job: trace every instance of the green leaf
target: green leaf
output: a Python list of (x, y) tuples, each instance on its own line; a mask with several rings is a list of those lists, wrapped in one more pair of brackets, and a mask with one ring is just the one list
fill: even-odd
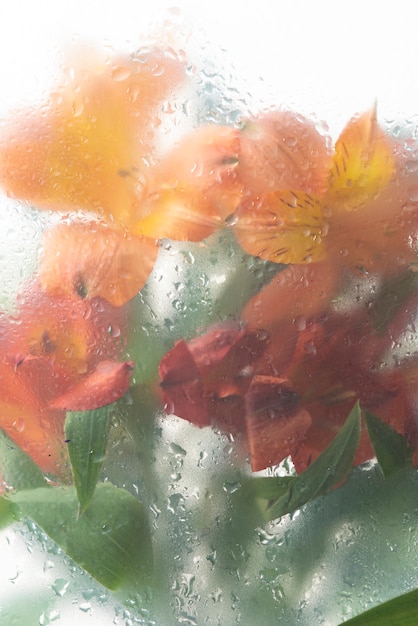
[(413, 450), (407, 444), (405, 438), (389, 425), (365, 409), (363, 413), (368, 434), (378, 462), (382, 472), (385, 477), (391, 476), (397, 472), (411, 465), (411, 458)]
[(152, 561), (150, 536), (145, 511), (142, 503), (124, 489), (120, 489), (108, 483), (100, 483), (97, 487), (89, 505), (82, 516), (78, 517), (78, 501), (75, 489), (71, 487), (41, 488), (18, 492), (7, 496), (13, 504), (19, 506), (22, 516), (31, 518), (78, 564), (88, 572), (105, 587), (114, 590), (123, 586), (133, 587), (140, 583), (150, 572)]
[[(345, 423), (335, 438), (318, 458), (303, 472), (289, 481), (286, 490), (273, 500), (269, 499), (263, 509), (263, 514), (266, 520), (272, 520), (294, 511), (313, 499), (325, 493), (332, 487), (344, 479), (350, 469), (359, 443), (361, 420), (361, 411), (358, 403), (356, 403)], [(282, 484), (272, 477), (270, 481), (276, 481), (272, 486), (281, 490)]]
[(4, 432), (0, 430), (0, 474), (7, 485), (15, 490), (35, 488), (45, 486), (45, 479), (42, 472), (32, 459), (15, 444)]
[(416, 626), (418, 623), (418, 589), (397, 597), (387, 602), (381, 604), (349, 620), (344, 622), (344, 626)]
[(19, 520), (19, 511), (17, 506), (13, 503), (5, 496), (0, 496), (0, 530), (15, 522)]
[(280, 476), (276, 477), (257, 477), (249, 479), (246, 487), (250, 489), (253, 497), (263, 500), (276, 500), (288, 492), (290, 484), (293, 482), (296, 476)]
[(73, 476), (80, 507), (79, 514), (83, 513), (88, 505), (94, 493), (99, 476), (105, 457), (112, 413), (115, 405), (109, 405), (99, 409), (83, 412), (67, 412), (65, 424), (65, 434), (68, 445), (69, 456), (72, 466)]

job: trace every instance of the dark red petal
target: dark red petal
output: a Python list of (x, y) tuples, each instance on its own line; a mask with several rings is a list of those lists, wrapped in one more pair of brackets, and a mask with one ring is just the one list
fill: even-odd
[(191, 340), (188, 345), (197, 367), (201, 376), (205, 376), (221, 363), (228, 354), (237, 339), (242, 333), (239, 323), (233, 322), (226, 322), (214, 327), (204, 334)]
[(124, 362), (102, 361), (97, 365), (96, 370), (91, 373), (78, 384), (73, 387), (67, 392), (57, 398), (52, 404), (52, 408), (79, 411), (92, 410), (113, 403), (128, 391), (130, 384), (130, 375), (133, 368), (133, 362)]
[(159, 364), (159, 373), (162, 387), (165, 388), (176, 385), (180, 385), (187, 382), (198, 378), (199, 374), (192, 354), (187, 343), (183, 340), (179, 340), (171, 350), (164, 355)]
[(286, 457), (293, 454), (305, 437), (311, 423), (310, 414), (304, 409), (300, 409), (289, 416), (279, 415), (274, 415), (268, 410), (257, 414), (247, 415), (247, 432), (251, 461), (251, 467), (253, 471), (259, 471), (280, 463)]
[(293, 453), (304, 438), (311, 424), (311, 417), (307, 410), (297, 408), (297, 397), (288, 380), (269, 376), (255, 376), (246, 396), (246, 418), (248, 442), (251, 459), (251, 466), (253, 471), (258, 471), (281, 462), (286, 456)]
[(202, 384), (199, 378), (182, 384), (169, 386), (163, 389), (163, 394), (166, 414), (173, 414), (200, 427), (211, 425), (211, 416), (209, 410), (211, 399), (205, 392)]
[(290, 411), (296, 407), (298, 401), (298, 397), (291, 384), (288, 379), (271, 376), (256, 375), (253, 379), (246, 395), (246, 410), (248, 414), (252, 414), (269, 409), (273, 410), (279, 414), (284, 414)]

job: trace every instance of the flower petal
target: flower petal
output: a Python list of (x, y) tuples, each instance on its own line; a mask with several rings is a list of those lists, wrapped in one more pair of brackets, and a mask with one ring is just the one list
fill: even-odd
[(42, 286), (52, 294), (86, 298), (90, 299), (99, 296), (115, 306), (123, 305), (136, 295), (144, 285), (151, 272), (158, 254), (158, 248), (153, 240), (143, 237), (134, 237), (95, 222), (77, 222), (68, 224), (60, 224), (45, 233), (39, 273)]
[(297, 407), (297, 397), (288, 380), (269, 376), (255, 376), (245, 398), (247, 434), (251, 460), (252, 471), (258, 471), (279, 463), (286, 457), (296, 451), (299, 444), (304, 439), (311, 424), (311, 417), (305, 409)]
[[(41, 394), (37, 393), (37, 389), (32, 386), (34, 371), (22, 368), (3, 356), (0, 366), (0, 384), (1, 388), (0, 409), (0, 426), (15, 443), (34, 460), (43, 471), (64, 476), (66, 472), (67, 457), (63, 433), (64, 413), (60, 411), (51, 411)], [(41, 372), (45, 379), (47, 369), (43, 362), (36, 375), (36, 381)]]
[(124, 362), (102, 361), (97, 365), (96, 369), (79, 383), (57, 398), (51, 404), (52, 408), (76, 411), (81, 411), (92, 410), (113, 403), (128, 391), (130, 386), (130, 377), (133, 366), (133, 362)]
[(329, 174), (329, 181), (328, 198), (331, 203), (343, 206), (348, 210), (359, 209), (365, 202), (378, 196), (390, 181), (394, 173), (394, 155), (391, 141), (378, 124), (376, 106), (367, 112), (351, 120), (342, 132), (335, 145), (335, 152)]
[(297, 263), (302, 264), (316, 262), (322, 259), (325, 253), (323, 238), (326, 234), (327, 226), (324, 219), (320, 200), (312, 195), (300, 191), (285, 190), (268, 193), (242, 204), (231, 222), (235, 234), (239, 243), (246, 252), (266, 260), (286, 264)]
[(197, 368), (195, 360), (185, 340), (181, 340), (175, 343), (174, 347), (165, 354), (161, 360), (159, 366), (159, 374), (162, 388), (167, 388), (176, 385), (180, 385), (199, 378), (199, 372)]
[(243, 310), (242, 317), (243, 321), (253, 328), (264, 328), (274, 336), (274, 329), (282, 324), (291, 322), (294, 328), (304, 324), (310, 317), (326, 310), (333, 296), (337, 292), (339, 279), (338, 269), (335, 264), (323, 262), (307, 265), (292, 265), (285, 268), (274, 277), (272, 281), (250, 300)]
[(326, 138), (309, 119), (290, 111), (273, 110), (248, 120), (241, 133), (240, 160), (237, 172), (245, 189), (252, 194), (261, 194), (279, 189), (299, 189), (307, 193), (321, 194), (326, 188), (326, 177), (331, 151)]
[(149, 192), (141, 206), (141, 218), (135, 227), (133, 232), (156, 238), (165, 237), (176, 240), (199, 241), (207, 237), (222, 225), (225, 218), (235, 211), (241, 197), (241, 185), (236, 175), (239, 150), (239, 130), (220, 125), (212, 125), (198, 128), (180, 141), (161, 161), (150, 173)]
[(142, 208), (147, 210), (147, 215), (136, 222), (135, 226), (131, 230), (132, 234), (158, 239), (166, 238), (181, 241), (187, 241), (198, 242), (208, 237), (223, 225), (223, 221), (218, 214), (217, 209), (211, 200), (202, 196), (192, 187), (183, 187), (173, 188), (163, 188), (159, 191), (149, 195), (142, 204)]

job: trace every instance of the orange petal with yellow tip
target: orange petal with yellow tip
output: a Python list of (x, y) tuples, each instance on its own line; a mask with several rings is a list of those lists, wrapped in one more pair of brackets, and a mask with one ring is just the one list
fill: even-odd
[(321, 260), (324, 255), (324, 247), (323, 238), (326, 233), (326, 224), (323, 218), (322, 206), (319, 200), (310, 194), (299, 191), (284, 190), (272, 192), (244, 203), (231, 223), (238, 241), (245, 251), (260, 258), (278, 263), (290, 264), (294, 263), (301, 264), (315, 262)]
[(375, 198), (380, 194), (390, 181), (394, 173), (395, 162), (392, 144), (389, 138), (377, 122), (376, 106), (370, 110), (358, 117), (352, 119), (344, 129), (336, 142), (334, 155), (329, 174), (328, 199), (332, 204), (336, 203), (349, 210), (358, 209), (366, 202)]
[(123, 305), (136, 295), (144, 285), (153, 267), (158, 254), (158, 248), (155, 241), (145, 237), (128, 235), (96, 222), (76, 222), (68, 224), (60, 224), (45, 233), (39, 272), (40, 281), (44, 289), (52, 294), (86, 298), (90, 299), (99, 296), (115, 306)]
[(151, 49), (145, 54), (90, 61), (89, 56), (70, 64), (69, 75), (42, 106), (20, 112), (10, 119), (0, 139), (0, 185), (9, 195), (28, 202), (41, 209), (68, 210), (88, 210), (112, 219), (117, 223), (128, 226), (134, 218), (146, 184), (145, 179), (155, 136), (157, 106), (182, 78), (181, 63), (169, 53)]

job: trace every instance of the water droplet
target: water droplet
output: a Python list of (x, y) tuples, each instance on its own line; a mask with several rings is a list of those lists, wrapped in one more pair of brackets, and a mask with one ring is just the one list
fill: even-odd
[(67, 590), (69, 585), (69, 581), (64, 580), (66, 579), (59, 578), (55, 580), (56, 581), (52, 584), (52, 588), (56, 595), (60, 597), (64, 596)]
[(124, 66), (114, 66), (112, 69), (111, 76), (114, 81), (119, 82), (120, 82), (127, 79), (131, 74), (131, 72), (129, 68)]
[(25, 420), (22, 418), (18, 418), (13, 424), (15, 430), (20, 433), (24, 431), (25, 427)]
[(305, 316), (299, 316), (294, 319), (294, 325), (297, 331), (304, 331), (306, 328), (306, 324), (307, 324)]
[(418, 171), (418, 161), (416, 160), (409, 160), (405, 163), (405, 167), (408, 172), (414, 173)]
[(173, 443), (171, 443), (169, 447), (170, 451), (170, 452), (176, 456), (184, 457), (187, 453), (186, 450), (177, 444)]
[(232, 482), (234, 481), (226, 481), (223, 485), (223, 489), (226, 493), (231, 494), (236, 493), (241, 487), (241, 483), (238, 481)]
[(413, 202), (418, 202), (418, 186), (413, 186), (409, 188), (409, 199)]
[(117, 338), (121, 336), (121, 330), (119, 326), (117, 325), (111, 325), (110, 327), (109, 325), (108, 331), (109, 335), (114, 338)]
[(261, 528), (257, 528), (256, 532), (262, 545), (268, 545), (275, 544), (276, 542), (276, 535), (267, 531), (266, 530)]

